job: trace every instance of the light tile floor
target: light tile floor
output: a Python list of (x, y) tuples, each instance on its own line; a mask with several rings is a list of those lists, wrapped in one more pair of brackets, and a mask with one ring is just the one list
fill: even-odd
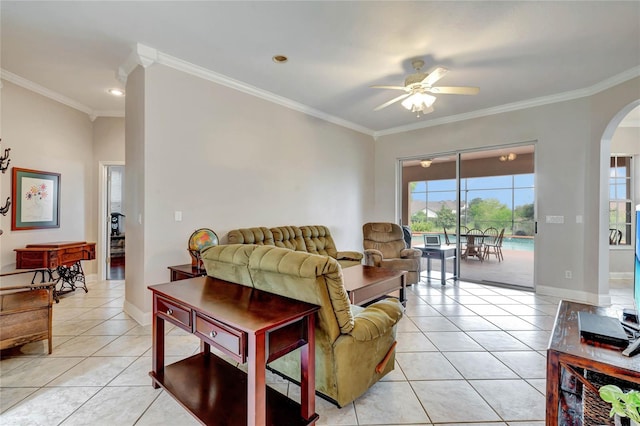
[[(396, 369), (352, 404), (340, 409), (317, 397), (317, 410), (320, 415), (319, 425), (517, 425), (524, 426), (543, 425), (545, 405), (545, 352), (558, 300), (522, 291), (462, 282), (445, 285), (422, 283), (409, 287), (406, 314), (398, 325)], [(0, 425), (87, 425), (100, 426), (151, 425), (194, 425), (199, 424), (164, 391), (152, 388), (148, 373), (151, 367), (151, 326), (140, 326), (122, 311), (125, 287), (123, 281), (90, 282), (88, 295), (81, 290), (65, 296), (54, 307), (54, 349), (52, 355), (46, 355), (46, 342), (37, 342), (2, 352), (0, 363)], [(177, 328), (168, 327), (166, 354), (169, 364), (199, 351), (199, 340)], [(613, 305), (622, 308), (632, 304), (629, 280), (612, 285)], [(299, 388), (270, 373), (269, 385), (299, 400)]]

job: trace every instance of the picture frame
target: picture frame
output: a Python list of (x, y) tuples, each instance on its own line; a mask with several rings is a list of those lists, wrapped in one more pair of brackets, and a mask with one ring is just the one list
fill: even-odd
[(60, 181), (61, 175), (57, 173), (12, 167), (12, 218), (11, 229), (15, 231), (20, 230), (26, 230), (52, 228), (60, 228)]

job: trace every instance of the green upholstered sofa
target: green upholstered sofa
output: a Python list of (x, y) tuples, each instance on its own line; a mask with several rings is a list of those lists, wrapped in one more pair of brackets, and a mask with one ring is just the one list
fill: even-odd
[(337, 260), (343, 268), (360, 264), (363, 258), (363, 254), (355, 251), (338, 251), (330, 232), (326, 226), (318, 225), (314, 226), (283, 226), (270, 228), (262, 227), (245, 228), (228, 231), (228, 244), (247, 244), (268, 245), (315, 254), (330, 256)]
[[(316, 355), (316, 392), (341, 407), (356, 399), (381, 378), (394, 369), (396, 325), (403, 313), (403, 308), (399, 301), (391, 298), (379, 301), (365, 308), (350, 304), (342, 280), (342, 270), (335, 258), (270, 246), (233, 244), (208, 247), (202, 251), (202, 259), (208, 275), (217, 278), (318, 305), (320, 309), (316, 315), (315, 351)], [(300, 379), (300, 353), (296, 350), (270, 363), (269, 367), (274, 371), (299, 383)]]

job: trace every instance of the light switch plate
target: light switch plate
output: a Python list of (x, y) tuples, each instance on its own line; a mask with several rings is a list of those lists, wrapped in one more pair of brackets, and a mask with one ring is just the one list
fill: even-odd
[(559, 224), (563, 224), (564, 222), (564, 216), (553, 216), (550, 215), (546, 216), (546, 223)]
[(182, 211), (175, 211), (174, 214), (174, 219), (177, 223), (178, 222), (182, 221)]

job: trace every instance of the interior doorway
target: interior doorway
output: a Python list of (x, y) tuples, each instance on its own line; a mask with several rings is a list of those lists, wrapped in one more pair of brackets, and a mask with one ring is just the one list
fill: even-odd
[[(456, 276), (466, 281), (534, 289), (535, 232), (535, 202), (534, 143), (527, 143), (429, 156), (418, 159), (401, 160), (402, 204), (402, 223), (411, 226), (413, 246), (423, 245), (425, 235), (438, 235), (443, 245), (456, 248), (458, 271), (453, 271), (453, 263), (446, 266), (448, 277)], [(439, 279), (439, 265), (432, 265), (432, 278)]]
[(106, 180), (105, 203), (106, 209), (105, 234), (106, 234), (104, 251), (106, 255), (105, 258), (105, 278), (108, 280), (124, 280), (125, 276), (125, 252), (126, 242), (124, 206), (124, 193), (125, 170), (124, 165), (106, 165)]

